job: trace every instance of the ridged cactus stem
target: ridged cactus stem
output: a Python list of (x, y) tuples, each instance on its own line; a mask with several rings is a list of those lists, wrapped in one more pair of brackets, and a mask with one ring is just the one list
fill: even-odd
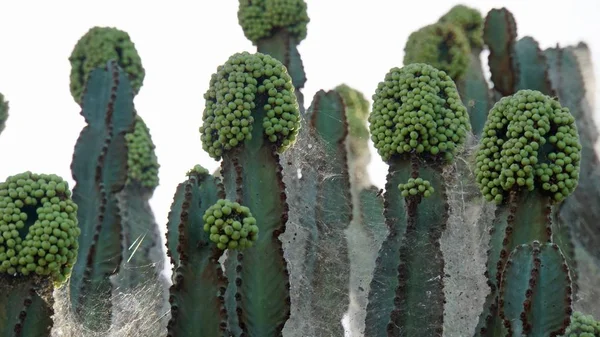
[(39, 277), (26, 279), (18, 278), (6, 275), (0, 275), (0, 335), (8, 337), (50, 337), (53, 324), (52, 317), (54, 313), (53, 308), (52, 285), (49, 280), (40, 280)]
[(350, 264), (346, 234), (346, 230), (352, 220), (352, 201), (345, 143), (348, 129), (344, 104), (340, 95), (334, 91), (325, 92), (321, 90), (315, 96), (309, 109), (310, 123), (310, 130), (319, 145), (313, 147), (322, 151), (312, 159), (318, 173), (316, 202), (313, 213), (308, 211), (305, 216), (315, 216), (316, 236), (308, 242), (316, 259), (309, 260), (304, 269), (304, 275), (309, 279), (311, 292), (303, 300), (308, 301), (312, 318), (312, 334), (322, 336), (338, 336), (344, 333), (341, 319), (348, 309), (349, 301), (347, 293), (339, 290), (349, 288), (350, 275), (349, 274)]
[(173, 273), (173, 284), (170, 289), (171, 318), (168, 324), (168, 337), (186, 337), (190, 336), (207, 337), (226, 336), (227, 324), (227, 313), (225, 309), (224, 295), (227, 284), (227, 280), (218, 261), (223, 252), (210, 239), (210, 234), (204, 230), (205, 222), (203, 217), (206, 211), (220, 199), (224, 199), (224, 193), (219, 180), (208, 174), (207, 170), (198, 165), (188, 173), (188, 179), (177, 187), (169, 216), (167, 240), (168, 253), (174, 262)]
[(482, 48), (472, 48), (469, 57), (469, 65), (465, 74), (462, 78), (456, 81), (456, 84), (460, 93), (463, 104), (467, 107), (471, 124), (472, 131), (475, 136), (480, 136), (486, 121), (488, 112), (492, 105), (492, 96), (483, 72), (480, 56)]
[[(520, 90), (516, 94), (501, 99), (490, 112), (477, 154), (476, 176), (481, 191), (488, 201), (494, 200), (498, 205), (492, 226), (486, 274), (491, 291), (486, 300), (485, 308), (476, 330), (477, 336), (494, 336), (508, 332), (503, 321), (514, 319), (519, 315), (506, 318), (502, 312), (502, 285), (506, 280), (505, 270), (509, 261), (509, 256), (517, 247), (537, 241), (543, 244), (552, 242), (552, 207), (571, 193), (577, 185), (581, 148), (573, 116), (555, 100), (535, 90)], [(548, 307), (545, 315), (556, 315), (558, 311), (563, 314), (570, 309), (570, 302), (562, 306)], [(543, 310), (539, 306), (530, 310)], [(569, 291), (571, 291), (571, 280), (569, 279)]]
[[(279, 153), (284, 151), (293, 144), (298, 131), (300, 115), (291, 79), (284, 66), (272, 57), (261, 53), (251, 54), (245, 52), (232, 55), (212, 78), (209, 89), (206, 94), (206, 106), (203, 117), (204, 124), (200, 129), (203, 147), (215, 159), (223, 158), (221, 175), (227, 198), (249, 208), (253, 212), (259, 234), (251, 240), (244, 237), (240, 241), (245, 249), (234, 252), (230, 246), (228, 260), (236, 259), (240, 262), (236, 267), (237, 277), (231, 280), (227, 296), (236, 296), (239, 325), (242, 333), (249, 336), (279, 336), (290, 314), (290, 287), (288, 270), (279, 236), (285, 231), (288, 214), (288, 208), (279, 157)], [(231, 266), (227, 263), (225, 268), (230, 270)]]
[(82, 113), (88, 123), (81, 133), (76, 144), (71, 169), (76, 184), (73, 190), (73, 200), (79, 207), (78, 218), (81, 230), (79, 241), (79, 258), (73, 269), (70, 286), (71, 306), (81, 321), (88, 329), (105, 330), (111, 325), (111, 296), (112, 288), (110, 277), (118, 272), (122, 257), (122, 222), (116, 194), (124, 189), (127, 179), (127, 147), (125, 135), (133, 129), (135, 114), (133, 104), (133, 91), (126, 74), (115, 62), (111, 61), (103, 68), (98, 68), (92, 71), (83, 94)]
[(399, 69), (394, 67), (379, 85), (373, 98), (373, 110), (369, 118), (372, 138), (379, 153), (389, 165), (385, 196), (384, 214), (389, 233), (379, 252), (370, 291), (366, 322), (365, 336), (442, 336), (443, 330), (444, 290), (444, 260), (441, 249), (440, 240), (449, 216), (449, 208), (442, 168), (454, 158), (454, 154), (464, 142), (470, 127), (468, 113), (461, 101), (455, 84), (446, 73), (426, 64), (414, 63)]

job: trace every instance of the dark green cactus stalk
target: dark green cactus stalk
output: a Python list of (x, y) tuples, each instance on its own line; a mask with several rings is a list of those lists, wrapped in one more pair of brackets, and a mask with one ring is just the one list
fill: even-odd
[(167, 252), (173, 264), (173, 284), (170, 289), (171, 318), (167, 328), (169, 337), (182, 337), (187, 336), (210, 337), (226, 336), (227, 316), (223, 295), (228, 284), (218, 261), (223, 252), (211, 240), (211, 234), (204, 229), (207, 224), (205, 213), (220, 199), (224, 198), (222, 186), (218, 179), (212, 176), (199, 164), (187, 173), (188, 179), (177, 187), (167, 226)]
[(569, 326), (561, 337), (595, 337), (600, 336), (600, 321), (595, 320), (591, 315), (585, 315), (580, 312), (574, 312), (571, 318), (571, 322)]
[[(498, 206), (491, 234), (486, 275), (491, 292), (486, 301), (486, 308), (480, 319), (476, 334), (484, 336), (494, 336), (504, 330), (503, 324), (499, 321), (498, 291), (509, 254), (518, 246), (537, 240), (543, 243), (551, 242), (552, 237), (551, 218), (552, 208), (555, 203), (560, 202), (573, 192), (578, 182), (581, 147), (574, 119), (568, 109), (561, 106), (559, 102), (537, 91), (529, 90), (520, 90), (514, 95), (503, 98), (497, 102), (489, 114), (477, 154), (475, 173), (478, 185), (486, 200), (496, 202)], [(548, 308), (547, 316), (553, 314), (552, 308)], [(565, 310), (561, 307), (555, 310)]]
[(9, 106), (8, 101), (5, 101), (4, 94), (3, 96), (0, 92), (0, 134), (4, 131), (6, 122), (9, 116)]
[(384, 216), (390, 234), (383, 243), (377, 259), (367, 310), (365, 336), (396, 336), (402, 334), (413, 336), (442, 336), (443, 325), (444, 294), (443, 290), (444, 262), (439, 242), (448, 218), (448, 206), (442, 170), (465, 140), (470, 128), (468, 113), (461, 101), (454, 82), (446, 73), (426, 64), (414, 63), (399, 69), (394, 67), (378, 86), (373, 97), (373, 109), (369, 118), (372, 139), (382, 159), (390, 165), (386, 187)]
[(232, 55), (225, 64), (219, 67), (210, 82), (210, 86), (205, 95), (205, 109), (203, 115), (203, 124), (200, 128), (203, 149), (216, 159), (223, 158), (221, 173), (226, 194), (229, 199), (250, 208), (259, 228), (260, 235), (252, 247), (242, 251), (230, 252), (226, 269), (235, 268), (237, 275), (229, 284), (228, 295), (238, 298), (236, 310), (242, 332), (250, 336), (279, 336), (290, 314), (289, 275), (279, 236), (285, 231), (288, 213), (288, 208), (278, 155), (294, 144), (300, 122), (300, 114), (291, 79), (282, 63), (271, 57), (260, 53), (252, 54), (244, 52)]
[(301, 58), (297, 47), (307, 36), (307, 26), (310, 20), (307, 14), (307, 6), (305, 0), (239, 0), (238, 18), (245, 35), (257, 48), (257, 52), (269, 55), (281, 62), (287, 68), (292, 80), (301, 111), (304, 112), (303, 105), (303, 97), (301, 91), (306, 81), (306, 76)]
[(5, 182), (0, 183), (0, 335), (10, 337), (49, 336), (53, 323), (52, 318), (54, 301), (52, 295), (53, 288), (63, 286), (68, 279), (77, 257), (79, 231), (77, 217), (78, 206), (71, 200), (71, 192), (66, 181), (55, 175), (38, 174), (25, 172), (7, 178)]
[(499, 312), (507, 332), (507, 336), (555, 336), (563, 333), (570, 322), (572, 297), (571, 282), (566, 261), (557, 244), (549, 243), (542, 244), (538, 241), (534, 241), (530, 244), (518, 245), (509, 256), (504, 269), (500, 285), (500, 300)]
[(494, 89), (500, 97), (510, 95), (514, 93), (518, 81), (516, 67), (515, 52), (514, 52), (517, 33), (516, 23), (512, 14), (505, 8), (493, 9), (488, 13), (485, 21), (483, 38), (489, 50), (488, 62), (491, 73), (491, 79), (494, 85)]
[(133, 129), (136, 115), (133, 104), (133, 91), (126, 74), (115, 61), (111, 61), (103, 68), (97, 68), (90, 74), (82, 100), (82, 112), (87, 124), (82, 131), (76, 143), (71, 168), (76, 185), (73, 190), (73, 201), (79, 206), (78, 219), (81, 231), (79, 238), (79, 262), (74, 266), (70, 284), (70, 295), (72, 309), (83, 324), (90, 329), (99, 330), (107, 330), (111, 322), (111, 294), (112, 288), (110, 277), (118, 272), (122, 257), (122, 218), (119, 208), (117, 194), (123, 190), (128, 179), (127, 162), (127, 143), (125, 135)]
[(116, 60), (118, 64), (127, 74), (135, 95), (137, 94), (143, 83), (145, 72), (134, 44), (127, 33), (116, 28), (104, 27), (93, 27), (79, 40), (75, 46), (69, 59), (71, 63), (70, 87), (71, 93), (76, 102), (80, 102), (86, 84), (92, 70), (98, 67), (104, 66), (109, 60)]

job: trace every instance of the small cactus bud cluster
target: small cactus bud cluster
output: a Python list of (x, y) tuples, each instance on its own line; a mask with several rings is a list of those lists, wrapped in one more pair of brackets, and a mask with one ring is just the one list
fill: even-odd
[(434, 193), (434, 189), (430, 182), (421, 178), (410, 178), (407, 183), (403, 184), (399, 184), (398, 187), (400, 190), (403, 197), (414, 196), (419, 194), (425, 197), (429, 197)]
[(67, 182), (55, 175), (36, 174), (26, 172), (7, 178), (6, 182), (0, 183), (0, 273), (4, 273), (14, 276), (19, 275), (26, 276), (32, 274), (44, 276), (51, 276), (57, 285), (64, 283), (69, 276), (77, 255), (79, 230), (77, 218), (77, 206), (70, 198), (71, 194)]
[(463, 144), (470, 126), (467, 110), (461, 101), (456, 86), (452, 80), (446, 73), (426, 64), (416, 63), (400, 68), (393, 68), (385, 77), (385, 82), (380, 82), (373, 97), (373, 108), (369, 117), (371, 137), (379, 153), (385, 162), (395, 154), (416, 153), (424, 153), (435, 156), (441, 156), (447, 160), (451, 159), (458, 146)]
[(439, 19), (439, 22), (453, 24), (462, 29), (470, 44), (471, 48), (482, 48), (484, 44), (483, 38), (484, 20), (480, 12), (476, 9), (463, 5), (456, 5), (449, 11)]
[(600, 336), (600, 321), (596, 321), (591, 315), (585, 315), (580, 312), (574, 312), (571, 318), (571, 322), (565, 333), (562, 337), (596, 337)]
[(220, 199), (217, 203), (207, 209), (203, 217), (205, 231), (210, 233), (210, 240), (216, 243), (218, 248), (222, 250), (228, 249), (243, 249), (251, 247), (258, 237), (259, 228), (256, 224), (256, 220), (252, 215), (249, 208), (241, 205), (236, 202), (232, 202), (226, 199)]
[(5, 101), (4, 97), (0, 92), (0, 134), (5, 129), (5, 125), (7, 118), (8, 120), (9, 112), (9, 105), (7, 101)]
[(552, 196), (555, 201), (562, 201), (573, 192), (578, 183), (581, 152), (581, 146), (575, 121), (568, 108), (562, 107), (558, 101), (537, 91), (529, 90), (522, 90), (511, 96), (505, 97), (498, 101), (491, 110), (484, 128), (478, 152), (475, 173), (480, 190), (488, 201), (502, 202), (505, 192), (515, 188), (526, 188), (531, 191), (536, 183), (541, 184), (542, 190)]
[(126, 134), (126, 138), (128, 150), (128, 173), (129, 179), (140, 183), (143, 187), (147, 187), (153, 189), (157, 187), (159, 183), (158, 171), (160, 166), (155, 155), (155, 147), (148, 128), (142, 119), (139, 115), (136, 118), (133, 132)]
[(118, 29), (109, 27), (93, 27), (79, 40), (75, 46), (69, 59), (71, 63), (70, 86), (71, 93), (76, 102), (80, 103), (85, 86), (91, 72), (95, 68), (103, 66), (110, 60), (116, 60), (119, 66), (127, 73), (135, 94), (137, 94), (142, 86), (145, 75), (145, 70), (142, 65), (141, 59), (136, 49), (134, 44), (127, 33)]
[(466, 72), (469, 64), (470, 55), (470, 47), (467, 39), (463, 32), (459, 27), (449, 23), (436, 23), (424, 27), (412, 33), (409, 37), (405, 46), (404, 64), (417, 63), (425, 63), (445, 72), (454, 80), (460, 79)]
[[(232, 149), (240, 144), (245, 140), (251, 140), (254, 120), (253, 113), (256, 109), (264, 109), (265, 113), (262, 122), (265, 136), (271, 142), (276, 144), (279, 152), (283, 152), (295, 142), (300, 126), (300, 112), (291, 79), (285, 67), (278, 61), (270, 56), (261, 53), (251, 54), (247, 52), (243, 52), (232, 55), (224, 65), (218, 67), (217, 73), (212, 76), (209, 89), (204, 96), (205, 100), (205, 109), (203, 115), (203, 124), (200, 128), (201, 138), (204, 150), (212, 157), (218, 160), (224, 152)], [(263, 107), (256, 106), (261, 96), (265, 99), (260, 101)]]
[(209, 171), (201, 165), (198, 164), (196, 165), (185, 174), (189, 177), (193, 175), (199, 176), (202, 176), (209, 175)]
[(307, 25), (310, 20), (307, 14), (307, 6), (305, 0), (240, 0), (238, 14), (238, 19), (246, 37), (255, 44), (261, 39), (266, 38), (274, 34), (277, 29), (285, 29), (299, 42), (305, 39), (307, 34)]

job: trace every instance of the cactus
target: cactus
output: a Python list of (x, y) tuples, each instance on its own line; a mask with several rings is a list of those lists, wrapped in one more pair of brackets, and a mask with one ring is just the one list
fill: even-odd
[(225, 64), (219, 67), (211, 79), (209, 89), (205, 95), (206, 103), (200, 130), (203, 149), (216, 159), (224, 158), (221, 162), (223, 182), (227, 198), (251, 208), (261, 234), (252, 248), (237, 253), (237, 260), (228, 259), (233, 264), (238, 261), (243, 263), (232, 266), (227, 264), (226, 268), (235, 268), (237, 272), (235, 283), (230, 282), (229, 296), (235, 294), (237, 298), (239, 326), (242, 332), (251, 336), (275, 336), (280, 334), (289, 315), (289, 276), (279, 236), (285, 231), (288, 210), (278, 153), (283, 152), (292, 145), (298, 132), (300, 115), (293, 85), (285, 67), (272, 57), (259, 53), (252, 54), (243, 52), (231, 56)]
[(79, 207), (78, 218), (81, 230), (79, 241), (79, 262), (74, 266), (70, 286), (71, 305), (81, 321), (90, 329), (99, 330), (108, 329), (111, 319), (111, 295), (112, 287), (110, 277), (118, 272), (122, 257), (122, 218), (119, 211), (117, 193), (124, 189), (127, 179), (127, 150), (126, 133), (133, 129), (135, 118), (132, 89), (125, 72), (113, 61), (108, 63), (104, 69), (98, 68), (91, 73), (82, 99), (82, 113), (87, 123), (76, 143), (71, 169), (76, 184), (73, 190), (73, 200)]
[[(551, 214), (553, 204), (564, 200), (576, 188), (579, 175), (579, 168), (581, 147), (574, 119), (567, 108), (562, 107), (559, 102), (537, 91), (531, 90), (520, 90), (516, 94), (500, 99), (490, 112), (477, 153), (477, 162), (475, 172), (481, 192), (488, 201), (495, 201), (498, 205), (488, 253), (488, 269), (486, 273), (492, 291), (486, 300), (487, 311), (482, 314), (478, 329), (482, 336), (488, 336), (491, 331), (498, 331), (504, 329), (497, 319), (502, 318), (497, 297), (509, 255), (520, 245), (528, 244), (535, 240), (545, 243), (552, 241)], [(570, 302), (549, 309), (545, 314), (549, 316), (557, 312), (570, 310)], [(562, 263), (555, 264), (553, 268), (562, 269)], [(532, 310), (542, 310), (534, 305)], [(567, 287), (571, 290), (570, 278)]]
[(371, 135), (379, 154), (389, 165), (385, 196), (385, 220), (390, 233), (383, 243), (377, 259), (367, 310), (365, 336), (397, 335), (401, 332), (413, 336), (442, 336), (444, 299), (443, 286), (444, 264), (439, 242), (448, 217), (448, 208), (444, 181), (441, 170), (465, 140), (470, 127), (467, 111), (461, 101), (454, 82), (446, 73), (426, 64), (414, 63), (399, 69), (394, 67), (385, 77), (385, 81), (379, 84), (373, 98), (373, 110), (369, 118)]
[(591, 315), (585, 315), (580, 312), (574, 312), (571, 318), (571, 322), (569, 326), (562, 337), (595, 337), (600, 336), (600, 321), (596, 321)]
[(67, 182), (55, 175), (36, 174), (29, 171), (8, 177), (5, 182), (0, 183), (0, 285), (0, 333), (4, 336), (24, 337), (29, 336), (49, 336), (52, 326), (53, 304), (52, 291), (54, 287), (62, 287), (68, 279), (77, 256), (79, 230), (77, 219), (78, 208), (71, 198), (71, 194)]
[(0, 92), (0, 134), (4, 131), (6, 122), (9, 116), (9, 106), (8, 101), (5, 101), (4, 94), (3, 96)]
[(220, 182), (214, 177), (209, 175), (207, 170), (198, 165), (188, 172), (188, 179), (177, 187), (167, 226), (168, 231), (167, 240), (167, 252), (173, 263), (173, 284), (170, 289), (171, 318), (167, 326), (168, 330), (167, 336), (171, 337), (180, 336), (189, 336), (210, 337), (225, 336), (227, 325), (227, 314), (224, 308), (224, 293), (227, 283), (218, 260), (224, 251), (211, 242), (210, 234), (205, 231), (206, 221), (203, 215), (220, 198), (224, 197)]

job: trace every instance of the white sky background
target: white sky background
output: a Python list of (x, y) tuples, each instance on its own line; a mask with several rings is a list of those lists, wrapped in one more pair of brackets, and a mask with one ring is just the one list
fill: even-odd
[[(29, 170), (40, 173), (55, 173), (68, 180), (73, 188), (70, 167), (74, 144), (84, 124), (79, 107), (74, 103), (69, 90), (70, 65), (68, 58), (76, 42), (92, 26), (112, 26), (127, 31), (136, 45), (146, 71), (144, 85), (135, 100), (137, 110), (151, 131), (160, 165), (160, 183), (151, 202), (158, 222), (163, 232), (176, 186), (183, 181), (185, 172), (194, 165), (200, 163), (212, 172), (219, 165), (202, 150), (199, 132), (204, 104), (203, 95), (207, 89), (211, 75), (232, 53), (256, 50), (245, 37), (237, 21), (238, 0), (212, 0), (155, 2), (123, 0), (83, 1), (31, 1), (3, 0), (0, 24), (0, 91), (10, 103), (10, 116), (5, 130), (0, 136), (0, 181), (11, 175)], [(363, 92), (370, 99), (377, 85), (392, 67), (401, 67), (405, 42), (410, 33), (425, 25), (432, 23), (458, 2), (447, 0), (432, 1), (368, 0), (307, 0), (310, 21), (307, 38), (300, 46), (308, 80), (303, 90), (308, 108), (314, 94), (320, 89), (328, 90), (343, 82)], [(543, 1), (521, 0), (472, 0), (461, 3), (480, 9), (484, 16), (489, 9), (505, 6), (513, 13), (517, 21), (519, 38), (530, 34), (545, 48), (559, 44), (566, 45), (584, 41), (591, 47), (596, 78), (600, 79), (600, 0)], [(370, 171), (374, 183), (383, 187), (387, 167), (374, 155)]]

